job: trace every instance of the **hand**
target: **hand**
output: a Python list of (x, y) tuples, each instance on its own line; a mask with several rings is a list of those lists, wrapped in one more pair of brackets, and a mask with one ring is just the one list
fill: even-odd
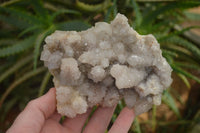
[[(14, 122), (12, 126), (8, 129), (7, 133), (81, 133), (83, 127), (91, 111), (91, 109), (88, 110), (85, 114), (77, 115), (77, 117), (73, 118), (66, 118), (62, 124), (58, 123), (61, 117), (62, 116), (57, 113), (56, 112), (56, 103), (55, 88), (51, 88), (48, 93), (41, 97), (34, 100), (30, 101), (26, 107), (23, 112), (21, 112)], [(92, 117), (89, 121), (84, 130), (83, 133), (104, 133), (106, 130), (111, 118), (115, 108), (116, 107), (106, 108), (99, 107), (94, 113)], [(109, 133), (127, 133), (134, 119), (134, 111), (125, 107), (121, 112), (109, 131)]]

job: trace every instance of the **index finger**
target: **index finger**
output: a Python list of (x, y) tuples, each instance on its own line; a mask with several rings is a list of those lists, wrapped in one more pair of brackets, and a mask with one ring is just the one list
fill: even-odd
[(120, 113), (113, 125), (109, 131), (109, 133), (127, 133), (132, 124), (133, 120), (134, 120), (135, 116), (133, 109), (129, 109), (128, 107), (125, 107)]

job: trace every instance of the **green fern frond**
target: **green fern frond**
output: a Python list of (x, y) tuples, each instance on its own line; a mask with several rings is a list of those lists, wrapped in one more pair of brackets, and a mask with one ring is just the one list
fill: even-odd
[(132, 130), (136, 133), (142, 133), (140, 126), (140, 123), (137, 117), (136, 117), (133, 123), (134, 129)]
[(34, 33), (32, 32), (42, 29), (42, 26), (38, 25), (36, 25), (31, 27), (30, 27), (23, 30), (18, 36), (19, 37), (20, 37), (30, 32)]
[(42, 96), (43, 95), (47, 85), (50, 79), (51, 75), (48, 71), (47, 71), (43, 79), (38, 93), (38, 97)]
[(42, 33), (38, 35), (36, 41), (35, 40), (34, 53), (34, 68), (35, 70), (37, 66), (37, 62), (39, 55), (40, 51), (40, 47), (42, 43), (46, 36), (53, 32), (55, 29), (54, 25), (53, 27), (52, 25), (51, 27)]
[(30, 61), (31, 61), (32, 57), (33, 56), (30, 56), (26, 57), (22, 59), (19, 61), (18, 61), (13, 65), (9, 68), (3, 73), (0, 75), (0, 83), (9, 76), (19, 69)]
[(190, 83), (185, 75), (179, 73), (177, 74), (187, 87), (187, 88), (191, 88), (191, 87)]
[(110, 15), (111, 17), (112, 8), (114, 7), (110, 6), (112, 7), (109, 7), (105, 15), (104, 20), (106, 22), (110, 22), (111, 18)]
[(0, 46), (1, 49), (3, 46), (5, 46), (3, 47), (8, 46), (15, 43), (19, 41), (18, 39), (12, 38), (14, 39), (8, 38), (4, 38), (0, 39), (0, 44), (1, 48)]
[(200, 65), (196, 63), (192, 62), (194, 63), (187, 62), (183, 62), (177, 61), (173, 63), (176, 65), (176, 66), (188, 69), (195, 70), (193, 69), (200, 71)]
[(192, 54), (196, 56), (197, 59), (200, 59), (200, 50), (197, 46), (190, 42), (178, 36), (171, 36), (170, 38), (166, 39), (158, 40), (161, 42), (166, 41), (164, 42), (176, 44), (185, 48), (192, 52)]
[(178, 57), (178, 54), (176, 52), (165, 49), (162, 49), (162, 54), (166, 55), (164, 54), (169, 55), (176, 58)]
[(165, 31), (166, 28), (169, 29), (173, 27), (174, 26), (170, 25), (170, 20), (165, 20), (161, 21), (155, 24), (148, 27), (147, 26), (147, 30), (145, 26), (145, 30), (146, 29), (148, 33), (155, 33), (153, 32), (160, 34), (157, 32), (161, 32)]
[(102, 11), (108, 7), (109, 7), (111, 3), (110, 0), (106, 0), (103, 2), (99, 4), (94, 5), (90, 5), (85, 3), (78, 0), (76, 0), (76, 6), (80, 9), (87, 12), (98, 12)]
[(200, 83), (200, 78), (199, 78), (188, 72), (177, 66), (173, 64), (171, 64), (171, 66), (175, 72), (180, 73), (194, 80), (199, 83)]
[(200, 14), (196, 13), (191, 13), (193, 12), (184, 11), (186, 12), (183, 12), (187, 19), (188, 18), (190, 20), (199, 21), (200, 19)]
[(182, 1), (178, 2), (172, 2), (162, 6), (157, 9), (156, 10), (149, 13), (143, 18), (142, 24), (143, 26), (150, 25), (153, 23), (160, 14), (163, 14), (172, 10), (177, 9), (186, 9), (199, 6), (200, 4), (200, 2), (194, 1)]
[(13, 26), (19, 29), (23, 29), (22, 30), (27, 28), (31, 26), (27, 23), (23, 21), (18, 19), (19, 18), (14, 18), (11, 16), (5, 16), (0, 14), (0, 21), (4, 22)]
[(1, 4), (0, 5), (1, 6), (3, 7), (8, 6), (21, 1), (22, 0), (8, 0), (10, 1), (6, 1)]
[(3, 94), (0, 100), (0, 107), (1, 107), (4, 101), (7, 97), (12, 91), (15, 87), (22, 83), (30, 78), (43, 72), (47, 69), (43, 67), (41, 67), (35, 70), (36, 71), (31, 71), (27, 73), (20, 78), (14, 81), (6, 90)]
[(41, 21), (39, 21), (39, 19), (35, 16), (31, 14), (26, 11), (21, 10), (13, 8), (8, 8), (0, 7), (0, 11), (3, 11), (7, 13), (14, 18), (19, 19), (25, 23), (35, 25), (41, 25)]
[(165, 59), (166, 59), (169, 64), (175, 63), (174, 62), (174, 61), (173, 57), (167, 54), (162, 54)]
[(114, 0), (113, 5), (113, 16), (115, 17), (116, 16), (118, 12), (117, 5), (117, 0)]
[(134, 20), (135, 23), (134, 28), (137, 28), (135, 29), (139, 28), (140, 25), (142, 21), (142, 14), (141, 14), (138, 4), (134, 1), (136, 0), (131, 0), (131, 6), (133, 7), (135, 15), (135, 22)]
[(177, 106), (176, 105), (176, 104), (173, 97), (172, 96), (168, 91), (167, 89), (166, 92), (165, 90), (162, 97), (162, 101), (170, 107), (171, 109), (176, 115), (177, 116), (180, 118), (181, 118), (180, 112)]
[(31, 3), (35, 12), (39, 18), (45, 21), (48, 21), (50, 16), (48, 14), (48, 10), (44, 8), (43, 3), (42, 5), (42, 0), (31, 0)]
[(74, 30), (79, 31), (86, 30), (92, 26), (88, 23), (84, 21), (80, 20), (72, 20), (74, 21), (69, 21), (56, 24), (56, 29), (60, 30), (73, 31)]
[(187, 31), (191, 30), (192, 29), (199, 29), (200, 27), (200, 26), (191, 26), (184, 28), (178, 31), (178, 30), (167, 35), (156, 39), (159, 41), (164, 40), (165, 40), (172, 37), (173, 36), (180, 35)]
[[(182, 47), (171, 44), (172, 45), (167, 45), (166, 47), (162, 47), (162, 50), (165, 49), (169, 51), (171, 51), (177, 54), (178, 55), (177, 58), (176, 62), (178, 59), (179, 61), (183, 61), (193, 64), (198, 64), (199, 62), (199, 60), (194, 56), (193, 56), (191, 52), (186, 49)], [(165, 54), (162, 55), (165, 56)]]
[(52, 14), (51, 19), (52, 22), (58, 15), (63, 14), (69, 14), (80, 15), (80, 12), (74, 10), (66, 9), (62, 9)]
[(35, 36), (32, 36), (22, 41), (18, 42), (15, 44), (11, 46), (4, 48), (0, 49), (0, 57), (10, 56), (16, 54), (25, 50), (33, 46), (35, 40)]
[(114, 0), (114, 1), (111, 7), (109, 7), (106, 14), (105, 15), (104, 20), (105, 22), (109, 22), (114, 19), (114, 18), (116, 15), (118, 11), (117, 12), (118, 8), (117, 10), (117, 5), (116, 0)]

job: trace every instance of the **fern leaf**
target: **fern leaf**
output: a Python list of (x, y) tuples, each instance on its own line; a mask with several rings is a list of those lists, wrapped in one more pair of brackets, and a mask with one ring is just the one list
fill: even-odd
[(103, 2), (99, 4), (91, 5), (85, 3), (78, 0), (76, 0), (76, 6), (80, 9), (84, 11), (91, 12), (99, 12), (105, 9), (110, 6), (111, 2), (110, 4), (110, 0), (106, 0)]
[(7, 70), (3, 73), (0, 75), (0, 83), (5, 79), (16, 71), (20, 68), (26, 64), (30, 61), (31, 61), (32, 57), (33, 56), (29, 56), (27, 57), (26, 57), (22, 59), (21, 60), (16, 62), (15, 65), (14, 65), (9, 68), (7, 68)]
[(160, 39), (161, 43), (163, 41), (170, 43), (176, 44), (185, 48), (192, 52), (193, 56), (194, 54), (199, 60), (200, 58), (200, 49), (192, 43), (180, 37), (177, 36), (173, 36), (167, 39), (161, 40)]
[(1, 47), (4, 46), (10, 45), (17, 42), (18, 41), (20, 40), (8, 38), (3, 38), (5, 39), (0, 39), (0, 45)]
[(80, 12), (74, 10), (66, 9), (62, 9), (52, 14), (51, 19), (52, 22), (58, 15), (63, 14), (71, 14), (80, 15)]
[(113, 21), (113, 19), (116, 15), (118, 11), (117, 12), (118, 8), (117, 10), (117, 5), (116, 0), (114, 0), (113, 5), (112, 6), (108, 8), (107, 13), (105, 15), (104, 21), (106, 22), (110, 22), (112, 19)]
[(30, 37), (13, 45), (5, 48), (0, 49), (0, 57), (4, 57), (16, 54), (25, 50), (33, 46), (33, 44), (35, 40), (35, 36), (31, 36), (33, 37)]
[(193, 56), (191, 52), (186, 49), (182, 47), (171, 44), (172, 45), (167, 45), (163, 47), (162, 45), (162, 49), (166, 49), (166, 50), (174, 52), (178, 55), (177, 59), (180, 60), (185, 61), (190, 63), (195, 64), (197, 63), (198, 65), (199, 60), (200, 59), (198, 59), (194, 56)]
[(199, 78), (194, 75), (193, 75), (190, 73), (177, 66), (173, 64), (171, 64), (171, 66), (175, 72), (180, 73), (194, 80), (199, 83), (200, 83), (200, 78)]
[(118, 12), (117, 5), (117, 0), (114, 0), (113, 9), (113, 16), (115, 17), (116, 16)]
[(149, 34), (150, 33), (156, 32), (156, 33), (165, 31), (165, 29), (170, 29), (174, 26), (170, 25), (170, 20), (165, 20), (163, 21), (162, 21), (150, 26), (146, 29), (146, 26), (145, 28)]
[(0, 21), (7, 23), (13, 26), (18, 28), (19, 29), (25, 29), (30, 26), (28, 23), (24, 23), (23, 21), (18, 19), (18, 18), (15, 17), (15, 18), (11, 16), (5, 16), (0, 14)]
[(37, 62), (39, 55), (40, 51), (40, 47), (44, 39), (48, 34), (52, 33), (55, 29), (54, 25), (53, 27), (52, 25), (50, 28), (38, 35), (36, 41), (35, 40), (34, 53), (34, 68), (35, 70), (37, 66)]
[(136, 133), (142, 133), (140, 126), (140, 123), (137, 117), (136, 117), (133, 123), (134, 127), (133, 131)]
[(187, 18), (191, 20), (198, 21), (200, 20), (200, 14), (189, 12), (185, 11), (184, 14)]
[(109, 7), (105, 15), (104, 20), (106, 22), (110, 22), (110, 20), (113, 20), (109, 17), (111, 16), (111, 12), (113, 7), (111, 7), (113, 6)]
[(179, 73), (177, 74), (180, 78), (185, 84), (187, 87), (187, 88), (191, 88), (191, 86), (186, 76), (182, 74)]
[(0, 107), (1, 107), (4, 101), (7, 97), (12, 91), (15, 87), (22, 83), (30, 78), (43, 72), (47, 69), (43, 67), (41, 67), (35, 70), (36, 71), (31, 71), (27, 73), (20, 78), (14, 81), (6, 90), (3, 94), (0, 100)]
[(27, 33), (32, 32), (33, 32), (38, 29), (43, 28), (40, 26), (36, 25), (31, 27), (30, 27), (22, 31), (18, 36), (20, 37)]
[(74, 30), (78, 31), (85, 30), (91, 27), (92, 26), (88, 23), (81, 20), (72, 20), (74, 21), (69, 21), (56, 24), (56, 29), (61, 30), (73, 31)]
[(134, 10), (135, 14), (135, 27), (133, 28), (137, 28), (135, 29), (139, 28), (140, 25), (142, 21), (142, 14), (141, 14), (138, 4), (134, 1), (136, 0), (131, 0), (131, 4)]
[(174, 99), (170, 93), (166, 90), (166, 92), (165, 90), (162, 97), (162, 101), (171, 108), (172, 111), (180, 118), (181, 117), (178, 107), (177, 107), (175, 102)]
[(195, 70), (193, 69), (200, 71), (200, 65), (196, 63), (184, 62), (182, 62), (176, 61), (174, 64), (179, 67), (190, 69)]
[(45, 21), (48, 21), (49, 17), (47, 9), (44, 8), (42, 2), (42, 0), (31, 0), (31, 2), (33, 6), (33, 8), (39, 18)]
[(181, 2), (172, 2), (162, 6), (157, 9), (156, 10), (149, 13), (143, 18), (142, 24), (143, 26), (150, 25), (154, 22), (159, 15), (164, 13), (167, 12), (168, 12), (174, 9), (186, 9), (199, 6), (200, 4), (200, 2), (190, 1), (183, 1), (185, 2), (179, 1)]
[(9, 13), (10, 16), (12, 16), (12, 18), (16, 18), (19, 19), (25, 23), (35, 25), (41, 25), (41, 23), (37, 17), (31, 14), (26, 11), (21, 10), (13, 8), (6, 8), (0, 7), (0, 10), (5, 11), (3, 12)]
[(187, 31), (192, 30), (190, 29), (195, 29), (200, 28), (200, 26), (191, 26), (184, 28), (179, 31), (176, 31), (169, 34), (163, 37), (159, 38), (158, 39), (157, 37), (158, 41), (165, 40), (171, 37), (176, 35), (180, 35)]
[(163, 55), (169, 64), (172, 64), (174, 61), (172, 56), (171, 58), (171, 56), (167, 54), (163, 54)]
[(162, 49), (162, 53), (168, 55), (172, 56), (173, 57), (178, 57), (178, 54), (176, 52), (165, 49)]
[(49, 72), (46, 72), (46, 73), (44, 77), (40, 86), (39, 92), (38, 93), (38, 97), (42, 96), (43, 95), (47, 85), (50, 79), (51, 75)]

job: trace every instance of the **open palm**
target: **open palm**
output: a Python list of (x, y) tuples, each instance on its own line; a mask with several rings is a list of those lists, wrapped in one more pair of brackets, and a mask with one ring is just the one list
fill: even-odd
[[(90, 114), (91, 110), (90, 108), (85, 114), (78, 115), (77, 117), (73, 118), (66, 118), (61, 125), (59, 122), (61, 117), (56, 111), (56, 103), (55, 88), (52, 88), (48, 93), (41, 97), (31, 101), (29, 103), (21, 114), (18, 116), (13, 124), (7, 132), (8, 133), (81, 133), (82, 131), (83, 130), (83, 133), (103, 133), (105, 132), (107, 128), (115, 108), (116, 107), (104, 108), (100, 107), (96, 110), (84, 129), (84, 131), (83, 127)], [(109, 131), (109, 133), (127, 133), (134, 119), (134, 114), (133, 110), (126, 108), (124, 108)]]

